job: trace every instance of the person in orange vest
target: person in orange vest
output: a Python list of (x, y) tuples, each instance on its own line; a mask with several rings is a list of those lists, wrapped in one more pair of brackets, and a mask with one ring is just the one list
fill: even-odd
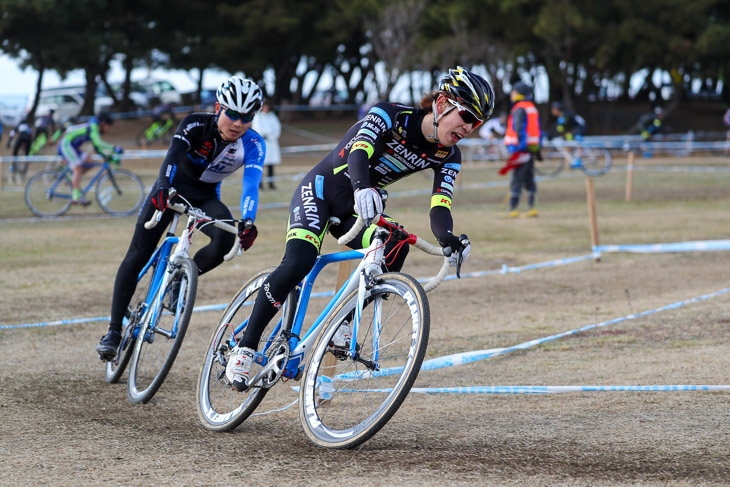
[(522, 216), (527, 218), (537, 217), (538, 213), (536, 206), (537, 187), (534, 180), (534, 158), (540, 159), (539, 152), (541, 144), (541, 132), (539, 120), (539, 114), (532, 100), (532, 89), (522, 81), (515, 83), (510, 94), (510, 99), (513, 104), (508, 119), (504, 142), (511, 155), (504, 167), (498, 172), (502, 175), (512, 171), (512, 176), (510, 184), (509, 207), (501, 216), (505, 218), (516, 218), (520, 216), (518, 206), (522, 188), (526, 189), (528, 201), (527, 211)]

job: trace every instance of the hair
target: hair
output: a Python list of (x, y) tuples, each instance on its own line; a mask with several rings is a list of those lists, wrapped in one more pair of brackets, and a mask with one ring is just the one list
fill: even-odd
[(447, 98), (454, 100), (454, 96), (448, 92), (440, 91), (434, 91), (425, 93), (420, 102), (420, 108), (424, 110), (429, 113), (433, 110), (433, 102), (437, 99), (439, 95), (443, 95)]

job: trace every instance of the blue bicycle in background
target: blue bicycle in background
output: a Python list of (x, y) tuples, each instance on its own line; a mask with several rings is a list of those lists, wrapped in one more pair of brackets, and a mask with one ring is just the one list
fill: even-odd
[[(86, 163), (93, 167), (98, 167), (98, 171), (81, 191), (84, 196), (94, 187), (95, 193), (95, 199), (104, 212), (114, 216), (124, 216), (131, 215), (138, 211), (144, 201), (145, 193), (144, 185), (139, 177), (131, 171), (120, 168), (120, 159), (118, 154), (114, 154), (111, 158), (106, 158), (101, 162), (92, 162)], [(53, 217), (65, 214), (72, 205), (72, 171), (67, 164), (56, 169), (46, 169), (36, 174), (29, 179), (25, 187), (25, 201), (29, 209), (36, 215), (42, 217)]]
[[(251, 386), (246, 392), (235, 392), (226, 378), (225, 369), (231, 351), (243, 334), (254, 302), (272, 268), (260, 271), (247, 281), (229, 303), (211, 336), (200, 371), (197, 389), (197, 409), (202, 425), (209, 430), (226, 431), (237, 427), (251, 415), (273, 386), (280, 381), (301, 380), (299, 391), (299, 415), (306, 434), (317, 445), (329, 448), (353, 448), (370, 438), (382, 428), (400, 407), (416, 379), (426, 352), (430, 327), (430, 312), (426, 292), (436, 287), (448, 275), (450, 264), (446, 257), (440, 272), (424, 288), (415, 278), (403, 273), (384, 271), (384, 244), (389, 239), (410, 244), (432, 255), (450, 255), (451, 251), (430, 244), (381, 218), (369, 248), (320, 255), (308, 276), (289, 295), (262, 335), (251, 373)], [(303, 328), (313, 285), (321, 270), (330, 263), (360, 259), (359, 265), (308, 329)], [(339, 240), (342, 245), (352, 239), (362, 227), (361, 222)], [(342, 342), (332, 338), (339, 333), (349, 337)]]
[[(194, 306), (197, 288), (198, 270), (188, 251), (196, 235), (206, 225), (213, 225), (237, 235), (237, 228), (227, 222), (210, 218), (201, 210), (192, 206), (180, 196), (184, 203), (171, 203), (167, 210), (176, 212), (170, 224), (165, 238), (139, 274), (137, 287), (123, 324), (122, 340), (116, 357), (106, 363), (105, 380), (113, 384), (120, 379), (127, 365), (131, 363), (128, 380), (128, 398), (133, 403), (147, 403), (159, 389), (172, 366), (182, 344)], [(181, 214), (187, 214), (187, 224), (180, 237), (176, 237), (176, 228)], [(237, 238), (235, 245), (223, 259), (231, 260), (241, 248)], [(153, 217), (144, 226), (149, 229), (157, 224), (162, 213), (156, 211)], [(169, 200), (175, 196), (175, 190), (171, 188)]]

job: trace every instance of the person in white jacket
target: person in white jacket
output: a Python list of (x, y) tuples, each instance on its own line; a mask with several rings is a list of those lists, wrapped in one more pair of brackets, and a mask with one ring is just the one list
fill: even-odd
[(281, 154), (278, 140), (281, 134), (281, 124), (276, 114), (271, 110), (272, 106), (270, 100), (265, 100), (261, 110), (253, 120), (252, 128), (264, 138), (266, 145), (266, 152), (264, 165), (267, 169), (267, 177), (262, 180), (261, 185), (262, 190), (265, 181), (268, 181), (270, 189), (276, 189), (274, 182), (274, 166), (281, 163)]

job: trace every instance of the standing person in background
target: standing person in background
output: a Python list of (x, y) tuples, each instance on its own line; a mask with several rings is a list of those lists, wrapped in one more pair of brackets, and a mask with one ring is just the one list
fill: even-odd
[(527, 218), (539, 216), (536, 207), (537, 188), (534, 178), (534, 159), (540, 157), (539, 153), (541, 142), (541, 132), (539, 120), (539, 114), (532, 100), (532, 90), (528, 85), (520, 81), (515, 84), (510, 94), (510, 99), (513, 104), (508, 119), (504, 142), (511, 155), (506, 164), (499, 172), (501, 176), (513, 170), (510, 185), (509, 207), (500, 217), (505, 218), (516, 218), (520, 216), (518, 208), (522, 187), (527, 191), (528, 207), (527, 211), (523, 216)]
[[(274, 182), (274, 166), (281, 163), (281, 154), (278, 140), (281, 134), (281, 124), (277, 116), (272, 110), (272, 105), (269, 100), (265, 100), (259, 113), (253, 120), (252, 128), (264, 138), (266, 146), (266, 153), (264, 165), (267, 169), (267, 178), (270, 189), (276, 189)], [(262, 180), (261, 187), (263, 190), (263, 185), (264, 181)]]

